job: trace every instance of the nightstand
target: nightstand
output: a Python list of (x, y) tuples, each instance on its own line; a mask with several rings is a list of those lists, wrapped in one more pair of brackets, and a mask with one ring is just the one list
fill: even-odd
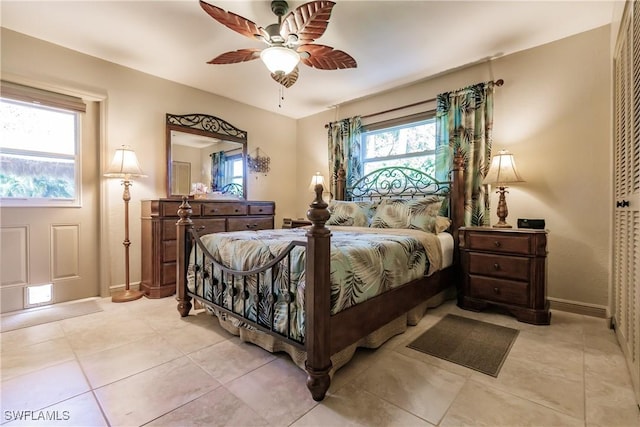
[(461, 308), (479, 311), (490, 305), (502, 307), (516, 317), (519, 321), (541, 325), (549, 324), (551, 315), (546, 297), (546, 257), (547, 253), (546, 242), (547, 232), (543, 230), (521, 229), (503, 229), (484, 227), (462, 227), (459, 231), (459, 243), (462, 273), (462, 281), (458, 294), (458, 304)]
[(296, 228), (305, 226), (312, 225), (311, 221), (306, 220), (302, 219), (296, 219), (284, 218), (282, 228), (285, 229), (292, 228)]

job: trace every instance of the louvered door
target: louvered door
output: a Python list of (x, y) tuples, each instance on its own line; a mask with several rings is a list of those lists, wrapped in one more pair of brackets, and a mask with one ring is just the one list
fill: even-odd
[(613, 319), (618, 340), (624, 352), (630, 370), (637, 401), (640, 403), (640, 3), (633, 1), (628, 3), (617, 43), (615, 59), (615, 117), (614, 121), (615, 131), (614, 189), (615, 197), (613, 270)]

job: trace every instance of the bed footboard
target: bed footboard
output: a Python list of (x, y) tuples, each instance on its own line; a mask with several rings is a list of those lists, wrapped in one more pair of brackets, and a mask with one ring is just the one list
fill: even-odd
[[(305, 271), (306, 282), (305, 301), (305, 338), (304, 342), (294, 338), (288, 331), (284, 333), (276, 331), (267, 323), (259, 321), (259, 311), (252, 320), (245, 312), (239, 313), (234, 311), (234, 298), (256, 298), (269, 299), (268, 304), (272, 317), (277, 297), (273, 290), (265, 296), (256, 291), (250, 293), (246, 286), (246, 277), (268, 272), (290, 253), (295, 245), (305, 245), (305, 242), (294, 242), (276, 258), (266, 265), (253, 271), (235, 271), (217, 263), (202, 243), (191, 219), (192, 209), (185, 197), (178, 211), (179, 218), (177, 225), (177, 266), (176, 289), (177, 310), (183, 318), (187, 316), (193, 306), (191, 300), (195, 298), (212, 307), (260, 330), (292, 344), (307, 351), (306, 369), (308, 374), (307, 385), (314, 399), (318, 401), (323, 399), (330, 384), (331, 358), (330, 331), (330, 230), (324, 226), (330, 215), (327, 204), (322, 200), (322, 186), (316, 190), (316, 198), (310, 206), (308, 216), (313, 224), (307, 233)], [(198, 246), (202, 259), (196, 261), (193, 274), (198, 282), (198, 276), (203, 283), (201, 293), (190, 291), (188, 285), (189, 255)], [(210, 297), (205, 297), (204, 286), (205, 281), (217, 290), (218, 299), (212, 290)], [(232, 297), (230, 306), (226, 306), (221, 297), (225, 292)], [(212, 271), (214, 267), (220, 271), (220, 280), (215, 279)], [(285, 294), (284, 298), (287, 304), (291, 303), (289, 296)], [(286, 320), (290, 324), (291, 319)]]

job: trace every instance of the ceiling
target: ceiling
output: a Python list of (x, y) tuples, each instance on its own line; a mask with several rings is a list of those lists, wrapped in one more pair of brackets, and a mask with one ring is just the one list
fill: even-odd
[[(300, 118), (323, 111), (335, 105), (437, 75), (447, 71), (516, 52), (608, 24), (612, 21), (614, 2), (623, 0), (517, 1), (504, 0), (494, 1), (370, 1), (336, 0), (327, 30), (316, 42), (345, 51), (355, 58), (358, 64), (356, 69), (326, 71), (314, 69), (301, 64), (299, 80), (290, 88), (283, 90), (284, 100), (279, 99), (280, 85), (276, 83), (260, 60), (230, 65), (210, 65), (206, 62), (227, 51), (252, 47), (261, 48), (265, 45), (230, 30), (207, 15), (195, 0), (115, 1), (22, 1), (2, 0), (0, 13), (1, 25), (6, 28), (159, 77), (177, 82), (293, 118)], [(270, 1), (207, 1), (212, 4), (242, 16), (264, 27), (278, 21), (270, 9)], [(305, 2), (289, 2), (292, 9)]]

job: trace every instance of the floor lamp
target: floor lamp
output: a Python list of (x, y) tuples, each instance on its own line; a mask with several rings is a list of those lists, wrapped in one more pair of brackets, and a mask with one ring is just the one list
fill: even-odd
[(130, 244), (129, 237), (129, 222), (128, 205), (130, 198), (130, 193), (129, 188), (132, 184), (132, 178), (145, 177), (141, 170), (134, 151), (129, 147), (124, 145), (116, 151), (112, 162), (104, 175), (105, 177), (121, 179), (124, 187), (123, 197), (125, 212), (125, 237), (123, 243), (125, 250), (125, 291), (116, 293), (112, 297), (112, 302), (126, 302), (136, 300), (142, 297), (143, 293), (140, 291), (130, 289), (129, 268), (129, 248)]

